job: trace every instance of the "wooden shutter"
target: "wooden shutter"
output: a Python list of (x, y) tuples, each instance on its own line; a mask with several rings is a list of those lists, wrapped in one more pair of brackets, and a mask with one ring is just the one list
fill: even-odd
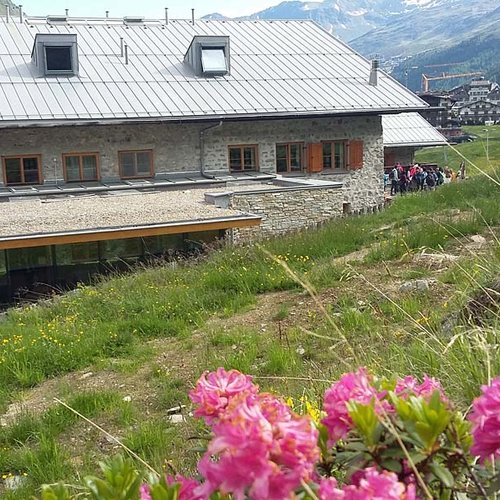
[(363, 168), (363, 141), (354, 140), (349, 142), (349, 163), (348, 165), (350, 170), (357, 170)]
[(321, 172), (323, 169), (323, 147), (322, 143), (312, 143), (308, 145), (308, 171), (312, 173), (317, 172)]

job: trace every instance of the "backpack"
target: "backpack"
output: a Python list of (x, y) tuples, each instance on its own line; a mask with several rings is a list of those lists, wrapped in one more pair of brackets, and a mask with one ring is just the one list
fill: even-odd
[(435, 179), (433, 174), (431, 173), (427, 175), (426, 182), (429, 187), (433, 187), (435, 184)]
[(394, 179), (394, 169), (392, 169), (389, 174), (389, 179), (392, 180)]

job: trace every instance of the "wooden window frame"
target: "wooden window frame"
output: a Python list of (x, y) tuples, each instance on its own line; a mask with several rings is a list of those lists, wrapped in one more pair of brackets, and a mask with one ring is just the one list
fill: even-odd
[[(229, 171), (234, 173), (243, 172), (259, 172), (259, 148), (258, 144), (237, 144), (235, 145), (228, 145), (228, 161)], [(250, 170), (244, 168), (244, 148), (255, 148), (255, 168)], [(232, 149), (240, 149), (242, 161), (241, 166), (242, 168), (238, 170), (233, 170), (231, 167), (231, 161), (230, 150)]]
[[(137, 179), (152, 178), (154, 175), (154, 154), (153, 149), (142, 149), (140, 150), (126, 150), (118, 151), (118, 161), (120, 177), (122, 179)], [(145, 175), (125, 176), (123, 175), (121, 157), (122, 154), (129, 154), (132, 153), (150, 153), (150, 168), (149, 175)], [(137, 173), (137, 160), (136, 158), (135, 166), (135, 170)]]
[(332, 167), (328, 168), (324, 167), (324, 159), (323, 162), (323, 171), (341, 173), (351, 171), (348, 165), (349, 161), (348, 155), (349, 153), (349, 141), (344, 139), (345, 140), (329, 140), (321, 141), (321, 145), (327, 144), (331, 144), (332, 156), (332, 166), (335, 162), (334, 155), (335, 157), (335, 144), (339, 143), (343, 145), (344, 149), (343, 168), (338, 168)]
[[(305, 142), (301, 141), (295, 141), (293, 142), (284, 142), (276, 143), (275, 147), (276, 159), (276, 172), (282, 174), (292, 174), (300, 172), (304, 172), (306, 169), (306, 154), (307, 154)], [(290, 146), (299, 145), (301, 149), (301, 166), (300, 170), (291, 170), (291, 163)], [(277, 150), (278, 146), (287, 146), (287, 153), (286, 157), (287, 163), (287, 168), (286, 172), (278, 172), (278, 168), (277, 161), (278, 161), (277, 154)]]
[[(14, 155), (2, 156), (2, 163), (4, 186), (10, 186), (33, 185), (42, 184), (42, 154), (25, 154), (23, 155)], [(38, 162), (38, 183), (25, 183), (24, 168), (21, 169), (22, 182), (18, 183), (8, 183), (7, 181), (6, 160), (15, 159), (21, 160), (21, 165), (24, 158), (36, 158)]]
[[(71, 153), (63, 153), (62, 156), (63, 173), (65, 182), (94, 182), (100, 180), (100, 154), (97, 152), (73, 152)], [(82, 158), (85, 156), (96, 156), (96, 179), (83, 179), (82, 172), (83, 174), (83, 163)], [(66, 157), (75, 157), (75, 156), (79, 158), (79, 169), (80, 179), (76, 180), (68, 180), (67, 174), (66, 161)]]

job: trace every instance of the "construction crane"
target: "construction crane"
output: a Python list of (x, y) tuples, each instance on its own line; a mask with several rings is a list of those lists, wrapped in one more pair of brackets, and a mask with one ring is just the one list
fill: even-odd
[(429, 76), (425, 74), (422, 74), (422, 90), (425, 94), (429, 92), (429, 82), (432, 81), (442, 80), (456, 78), (475, 76), (483, 76), (483, 72), (469, 72), (471, 73), (449, 74), (444, 73), (440, 76)]

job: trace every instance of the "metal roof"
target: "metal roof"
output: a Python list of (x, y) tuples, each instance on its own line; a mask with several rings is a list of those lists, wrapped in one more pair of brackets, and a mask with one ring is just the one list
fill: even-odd
[[(127, 23), (122, 19), (69, 19), (65, 22), (47, 22), (46, 18), (11, 19), (9, 23), (0, 17), (0, 126), (25, 125), (93, 121), (205, 119), (323, 114), (345, 114), (412, 110), (428, 107), (425, 103), (391, 77), (380, 71), (377, 86), (369, 86), (370, 62), (365, 59), (312, 21), (202, 21), (172, 20), (168, 23), (157, 21)], [(78, 42), (79, 75), (68, 77), (37, 77), (30, 59), (36, 33), (76, 34)], [(231, 45), (231, 73), (224, 77), (197, 78), (191, 69), (182, 59), (195, 35), (229, 36)], [(120, 38), (128, 45), (129, 64), (121, 57)]]
[(383, 137), (383, 142), (385, 147), (411, 146), (434, 146), (447, 144), (447, 139), (439, 132), (424, 118), (418, 113), (404, 113), (392, 115), (382, 115)]

